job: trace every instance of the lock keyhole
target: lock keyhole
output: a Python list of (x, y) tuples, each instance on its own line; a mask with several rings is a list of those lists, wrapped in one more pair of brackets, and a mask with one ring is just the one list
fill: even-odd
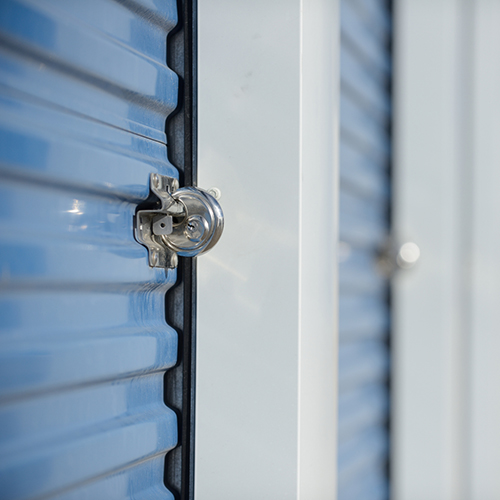
[(194, 215), (189, 217), (186, 223), (184, 234), (189, 240), (193, 242), (197, 242), (201, 241), (205, 233), (208, 229), (208, 223), (204, 217), (198, 215)]

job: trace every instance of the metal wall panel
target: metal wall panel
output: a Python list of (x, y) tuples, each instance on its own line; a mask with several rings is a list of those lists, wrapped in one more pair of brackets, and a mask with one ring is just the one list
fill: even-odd
[(497, 260), (500, 250), (500, 169), (500, 143), (497, 138), (500, 127), (500, 60), (497, 55), (500, 42), (500, 3), (487, 0), (420, 2), (400, 0), (395, 2), (396, 38), (396, 122), (395, 229), (409, 241), (415, 242), (421, 250), (421, 256), (414, 269), (399, 275), (394, 283), (394, 401), (393, 406), (394, 458), (392, 462), (393, 496), (399, 500), (418, 500), (425, 498), (440, 500), (470, 499), (491, 500), (500, 498), (500, 476), (497, 471), (500, 460), (500, 345), (499, 326), (500, 267)]
[(165, 323), (165, 293), (176, 280), (176, 272), (149, 268), (146, 249), (134, 241), (132, 220), (137, 204), (149, 196), (149, 172), (179, 176), (167, 158), (165, 119), (176, 107), (178, 78), (166, 65), (167, 34), (177, 23), (176, 1), (88, 0), (1, 1), (0, 5), (0, 468), (0, 497), (6, 499), (56, 498), (61, 499), (138, 499), (173, 498), (163, 483), (165, 453), (177, 444), (177, 415), (164, 404), (163, 372), (177, 363), (177, 333)]
[(289, 1), (256, 1), (200, 0), (199, 7), (199, 137), (200, 185), (218, 187), (221, 191), (226, 223), (220, 243), (204, 258), (199, 259), (197, 337), (196, 500), (308, 499), (329, 500), (336, 498), (337, 301), (337, 225), (339, 42), (339, 12), (337, 0)]
[(389, 132), (391, 107), (389, 89), (391, 70), (390, 50), (391, 20), (387, 2), (380, 0), (342, 0), (341, 6), (340, 192), (339, 305), (339, 395), (338, 500), (380, 500), (388, 498), (387, 466), (389, 437), (387, 428), (389, 405), (388, 385), (389, 355), (387, 344), (389, 327), (388, 282), (377, 267), (377, 256), (387, 239), (389, 231), (389, 183), (390, 139)]

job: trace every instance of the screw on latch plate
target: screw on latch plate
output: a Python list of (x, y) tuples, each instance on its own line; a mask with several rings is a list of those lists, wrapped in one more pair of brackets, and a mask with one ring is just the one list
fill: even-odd
[(179, 256), (194, 257), (207, 251), (215, 245), (221, 236), (223, 228), (223, 215), (221, 207), (212, 194), (200, 189), (192, 187), (179, 188), (178, 181), (173, 178), (154, 173), (150, 177), (150, 186), (152, 194), (156, 196), (160, 202), (159, 208), (143, 209), (137, 211), (135, 219), (135, 234), (137, 241), (147, 247), (149, 252), (149, 263), (150, 267), (173, 268), (177, 267)]

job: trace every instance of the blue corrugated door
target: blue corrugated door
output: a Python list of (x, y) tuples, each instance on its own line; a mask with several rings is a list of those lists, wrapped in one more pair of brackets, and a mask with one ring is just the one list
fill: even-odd
[(175, 177), (179, 175), (167, 158), (165, 119), (177, 107), (178, 77), (166, 66), (167, 34), (177, 24), (176, 0), (1, 0), (0, 5), (0, 467), (0, 498), (13, 500), (43, 498), (100, 500), (173, 498), (163, 484), (165, 453), (177, 444), (177, 415), (163, 403), (163, 379), (165, 370), (177, 363), (177, 333), (165, 323), (165, 292), (176, 281), (176, 271), (149, 268), (147, 250), (134, 240), (132, 220), (138, 203), (148, 196), (151, 171)]
[(389, 329), (388, 283), (377, 263), (377, 256), (387, 239), (389, 231), (390, 100), (391, 59), (390, 54), (391, 20), (388, 2), (381, 0), (341, 0), (341, 41), (340, 186), (340, 296), (339, 300), (340, 332), (339, 367), (339, 395), (338, 500), (386, 500), (389, 494), (387, 471), (389, 439), (388, 431), (389, 401), (388, 387), (389, 367), (388, 335)]

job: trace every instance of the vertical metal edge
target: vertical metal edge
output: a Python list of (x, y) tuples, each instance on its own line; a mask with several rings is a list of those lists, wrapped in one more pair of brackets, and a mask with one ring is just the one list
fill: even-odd
[[(393, 172), (394, 168), (393, 155), (393, 91), (395, 83), (394, 80), (394, 72), (392, 70), (388, 84), (388, 92), (390, 96), (391, 104), (390, 118), (388, 128), (388, 133), (390, 141), (390, 147), (388, 167), (389, 194), (393, 192)], [(390, 404), (386, 425), (389, 441), (389, 450), (387, 456), (386, 467), (385, 471), (389, 487), (388, 492), (388, 500), (393, 498), (391, 470), (392, 470), (392, 464), (391, 460), (392, 454), (392, 406)], [(393, 327), (393, 320), (392, 315), (393, 307), (392, 284), (392, 275), (387, 283), (387, 305), (389, 312), (389, 328), (386, 345), (390, 360), (392, 359), (393, 351), (392, 347)], [(391, 60), (391, 64), (393, 64), (394, 42), (395, 31), (394, 30), (394, 0), (387, 0), (387, 8), (390, 14), (391, 24), (391, 28), (388, 49)], [(392, 194), (389, 196), (389, 202), (387, 210), (387, 218), (389, 226), (389, 239), (391, 248), (394, 244), (393, 223), (393, 213)], [(393, 389), (392, 385), (393, 377), (392, 363), (390, 361), (387, 382), (387, 387), (390, 402), (392, 399)]]
[(183, 380), (183, 391), (182, 442), (187, 444), (182, 449), (182, 475), (181, 500), (194, 500), (195, 428), (195, 417), (196, 343), (196, 259), (183, 258), (183, 267), (185, 271), (186, 281), (184, 291), (184, 298), (186, 306), (184, 312), (184, 318), (186, 327), (185, 332)]
[[(179, 333), (179, 344), (178, 361), (175, 367), (166, 372), (164, 397), (166, 405), (176, 411), (178, 418), (178, 446), (166, 455), (165, 466), (165, 485), (180, 500), (193, 500), (194, 496), (195, 399), (196, 336), (196, 259), (180, 257), (176, 285), (166, 294), (166, 321)], [(169, 35), (168, 52), (167, 56), (168, 66), (178, 74), (180, 81), (178, 106), (175, 112), (167, 118), (166, 127), (169, 160), (179, 169), (181, 186), (195, 186), (197, 182), (197, 88), (196, 84), (197, 70), (197, 0), (177, 0), (179, 20), (178, 25)]]
[[(196, 258), (182, 258), (182, 264), (185, 278), (184, 299), (184, 323), (185, 327), (184, 364), (184, 377), (183, 381), (184, 395), (184, 407), (182, 436), (184, 445), (182, 456), (182, 477), (181, 500), (194, 500), (195, 429), (196, 334)], [(184, 146), (186, 162), (185, 167), (185, 185), (197, 186), (197, 14), (197, 0), (184, 0), (185, 40), (184, 46), (185, 88), (185, 141)]]

